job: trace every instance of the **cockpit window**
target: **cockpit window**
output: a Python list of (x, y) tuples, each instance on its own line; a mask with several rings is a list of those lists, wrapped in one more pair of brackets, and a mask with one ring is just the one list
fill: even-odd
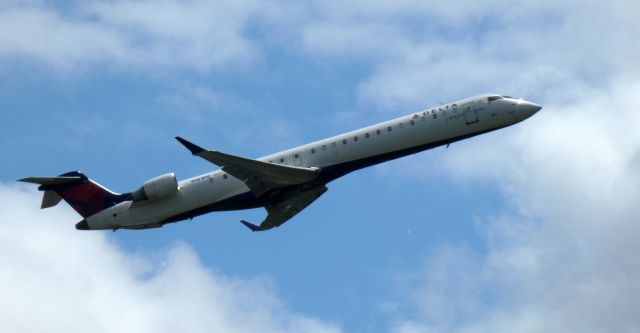
[(499, 96), (492, 96), (488, 97), (488, 102), (489, 102), (496, 100), (502, 99), (505, 97)]
[(515, 99), (514, 97), (503, 95), (505, 96), (501, 96), (504, 98)]

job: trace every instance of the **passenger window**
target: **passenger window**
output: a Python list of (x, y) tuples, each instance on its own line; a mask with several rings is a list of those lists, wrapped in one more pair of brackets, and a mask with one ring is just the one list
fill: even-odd
[(353, 140), (356, 141), (358, 141), (358, 136), (354, 136)]
[(388, 126), (387, 129), (388, 132), (391, 132), (392, 131), (392, 127), (390, 126)]
[(337, 146), (336, 142), (332, 142), (331, 146), (333, 147), (331, 148), (336, 148)]
[(297, 158), (295, 159), (299, 158), (299, 154), (297, 152), (295, 155), (294, 153), (294, 158)]
[(410, 126), (411, 124), (412, 126), (415, 125), (415, 124), (414, 120), (411, 120), (410, 122)]
[(377, 129), (376, 132), (377, 135), (380, 135), (381, 133), (380, 129)]
[(223, 179), (227, 179), (228, 177), (229, 176), (225, 173), (224, 175), (223, 173)]
[(326, 150), (327, 148), (327, 146), (326, 145), (322, 145), (322, 150)]
[(312, 154), (315, 154), (315, 148), (312, 148), (311, 151)]
[(345, 146), (347, 144), (347, 140), (345, 139), (343, 139), (342, 142)]
[(399, 128), (403, 128), (403, 126), (404, 126), (402, 122), (400, 122), (398, 126)]
[(284, 158), (280, 158), (280, 162), (283, 163), (284, 163)]
[(370, 135), (367, 131), (367, 133), (365, 133), (365, 137), (368, 138), (370, 137)]

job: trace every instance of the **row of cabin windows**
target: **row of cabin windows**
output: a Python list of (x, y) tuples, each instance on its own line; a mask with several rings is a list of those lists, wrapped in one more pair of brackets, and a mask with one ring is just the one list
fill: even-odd
[[(327, 145), (322, 145), (321, 147), (322, 151), (327, 150)], [(404, 125), (401, 121), (398, 125), (399, 128), (403, 128), (405, 126)], [(356, 142), (359, 140), (357, 135), (353, 137), (353, 141)], [(365, 138), (370, 138), (370, 136), (369, 132), (365, 132)], [(392, 132), (392, 127), (388, 125), (387, 130), (388, 132)], [(382, 130), (378, 129), (376, 131), (376, 135), (381, 135), (381, 131)], [(294, 158), (297, 159), (300, 157), (298, 153), (294, 153)], [(342, 141), (343, 145), (347, 145), (347, 139), (343, 139)], [(332, 142), (331, 144), (332, 148), (336, 148), (336, 142)], [(316, 150), (315, 148), (311, 148), (311, 154), (315, 154)], [(285, 158), (281, 158), (279, 159), (280, 163), (285, 163)], [(414, 120), (410, 120), (410, 125), (415, 125), (415, 121)], [(227, 180), (227, 174), (223, 174), (223, 178)], [(426, 117), (422, 117), (422, 121), (424, 121)], [(271, 161), (270, 159), (269, 163), (273, 163), (272, 159)]]
[[(411, 119), (409, 123), (412, 126), (416, 125), (415, 124), (415, 120)], [(405, 123), (401, 122), (398, 125), (399, 128), (403, 128)], [(392, 126), (388, 126), (387, 128), (387, 132), (392, 132)], [(333, 148), (337, 147), (336, 142), (332, 142), (331, 144), (332, 148)], [(382, 130), (378, 129), (376, 131), (376, 135), (381, 135), (381, 131)], [(370, 138), (370, 134), (371, 133), (367, 132), (365, 134), (365, 138)], [(325, 150), (327, 149), (327, 145), (322, 145), (320, 149)], [(347, 139), (343, 139), (342, 141), (343, 145), (347, 145)], [(311, 148), (311, 154), (315, 154), (316, 150), (315, 148)], [(359, 140), (358, 136), (354, 136), (353, 141), (355, 142)], [(421, 117), (422, 122), (423, 121), (427, 120), (425, 116)], [(284, 164), (284, 158), (280, 158), (280, 162)], [(299, 158), (299, 154), (295, 154), (294, 158)], [(269, 161), (270, 164), (273, 161)]]
[[(327, 150), (327, 145), (322, 145), (321, 147), (322, 151)], [(358, 136), (354, 136), (352, 141), (356, 142), (359, 140)], [(336, 142), (332, 142), (331, 144), (332, 148), (336, 148), (337, 146)], [(382, 131), (379, 129), (376, 130), (376, 135), (381, 135)], [(370, 133), (366, 132), (364, 136), (365, 136), (366, 139), (370, 138)], [(415, 122), (413, 119), (409, 122), (411, 126), (415, 126)], [(403, 128), (405, 123), (401, 122), (398, 125), (399, 128)], [(387, 128), (387, 132), (392, 132), (392, 126), (388, 126)], [(311, 153), (314, 154), (316, 153), (316, 148), (311, 148)], [(342, 141), (343, 145), (347, 145), (347, 139), (343, 139)], [(299, 154), (297, 152), (294, 156), (295, 159), (299, 158)], [(280, 163), (284, 163), (285, 159), (284, 158), (280, 158)], [(426, 117), (422, 116), (421, 118), (422, 122), (426, 120)], [(270, 164), (273, 161), (269, 161)]]
[[(360, 139), (357, 135), (353, 137), (353, 141), (356, 142)], [(376, 130), (376, 135), (381, 135), (382, 131), (379, 129)], [(415, 122), (413, 119), (409, 122), (411, 126), (415, 126)], [(405, 123), (401, 122), (398, 125), (399, 128), (403, 128)], [(392, 132), (392, 126), (388, 126), (387, 128), (387, 132)], [(366, 132), (364, 136), (368, 139), (369, 137), (370, 139), (370, 133)], [(311, 153), (313, 154), (317, 153), (315, 148), (311, 148)], [(347, 139), (343, 139), (342, 142), (343, 146), (347, 144)], [(323, 151), (327, 149), (327, 145), (322, 145), (321, 148)], [(332, 142), (331, 146), (334, 148), (336, 147), (336, 142)], [(422, 116), (422, 121), (426, 121), (426, 117)], [(284, 163), (284, 159), (281, 158), (280, 161)], [(296, 154), (295, 158), (298, 158), (298, 154)]]

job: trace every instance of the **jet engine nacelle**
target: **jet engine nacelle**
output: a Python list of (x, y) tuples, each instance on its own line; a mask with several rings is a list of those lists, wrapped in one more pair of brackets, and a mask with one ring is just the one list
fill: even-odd
[(178, 191), (178, 184), (174, 173), (169, 173), (151, 179), (145, 182), (142, 187), (132, 193), (133, 202), (149, 200), (158, 200), (170, 196)]

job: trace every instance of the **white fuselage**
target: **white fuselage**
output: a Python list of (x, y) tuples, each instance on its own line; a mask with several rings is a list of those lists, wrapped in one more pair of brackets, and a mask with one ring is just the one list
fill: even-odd
[[(528, 118), (541, 108), (537, 105), (521, 100), (510, 98), (494, 98), (498, 95), (483, 95), (428, 109), (363, 128), (269, 155), (257, 160), (291, 166), (316, 167), (327, 174), (327, 182), (355, 170), (368, 166), (463, 139), (514, 124)], [(154, 201), (135, 203), (127, 200), (85, 219), (91, 229), (108, 229), (134, 227), (153, 227), (218, 210), (250, 208), (257, 206), (249, 188), (241, 181), (219, 170), (179, 181), (179, 190), (172, 196)], [(227, 206), (221, 204), (232, 201), (233, 205)]]

